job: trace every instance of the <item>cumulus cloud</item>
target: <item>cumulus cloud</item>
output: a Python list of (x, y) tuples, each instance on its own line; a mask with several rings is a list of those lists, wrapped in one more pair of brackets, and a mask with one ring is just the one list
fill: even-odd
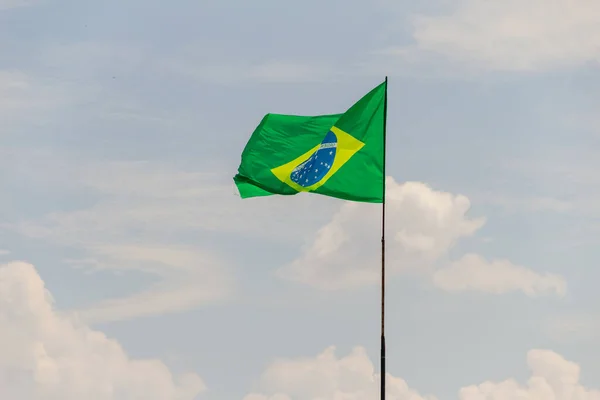
[(451, 291), (476, 291), (499, 294), (518, 290), (532, 297), (545, 294), (552, 293), (562, 296), (566, 291), (566, 283), (563, 277), (553, 274), (539, 274), (525, 267), (514, 264), (507, 260), (499, 260), (489, 261), (476, 254), (467, 254), (449, 266), (436, 271), (432, 278), (434, 285), (444, 290)]
[[(448, 251), (459, 239), (473, 235), (486, 221), (482, 218), (472, 218), (466, 215), (471, 205), (469, 199), (464, 196), (434, 190), (425, 184), (417, 182), (397, 183), (391, 178), (387, 179), (386, 221), (388, 242), (387, 257), (390, 272), (422, 268), (430, 265)], [(278, 271), (279, 275), (285, 278), (330, 290), (357, 286), (377, 282), (379, 275), (378, 265), (381, 212), (381, 206), (356, 203), (345, 203), (338, 212), (333, 215), (331, 221), (319, 230), (313, 240), (309, 240), (300, 258)]]
[(205, 390), (205, 384), (200, 377), (192, 373), (174, 376), (163, 362), (153, 359), (131, 359), (119, 344), (102, 333), (91, 329), (76, 319), (63, 314), (55, 309), (51, 295), (44, 287), (44, 283), (32, 265), (22, 262), (13, 262), (0, 267), (0, 369), (0, 398), (30, 400), (127, 400), (131, 399), (192, 400)]
[[(320, 354), (315, 357), (309, 357), (297, 359), (280, 359), (271, 364), (262, 375), (259, 385), (261, 393), (251, 393), (242, 400), (299, 400), (330, 399), (365, 400), (378, 398), (379, 390), (379, 376), (375, 373), (374, 366), (363, 347), (355, 347), (350, 354), (340, 358), (335, 353), (335, 346), (326, 349)], [(405, 381), (388, 374), (386, 384), (388, 388), (386, 399), (395, 400), (435, 400), (434, 396), (424, 396), (409, 387)]]
[[(484, 225), (486, 219), (467, 216), (471, 203), (467, 197), (435, 190), (420, 182), (397, 183), (391, 178), (387, 179), (386, 220), (387, 233), (386, 266), (390, 273), (422, 272), (436, 286), (446, 291), (455, 292), (467, 290), (498, 294), (519, 290), (531, 296), (553, 293), (564, 295), (567, 285), (561, 276), (550, 274), (539, 274), (525, 267), (515, 265), (506, 260), (496, 260), (488, 261), (476, 254), (469, 254), (445, 267), (438, 269), (448, 252), (460, 239), (471, 236)], [(380, 232), (381, 206), (348, 202), (307, 242), (300, 257), (276, 272), (280, 277), (326, 290), (346, 289), (379, 282)]]
[(462, 388), (459, 393), (460, 400), (510, 400), (514, 399), (525, 400), (551, 399), (558, 400), (600, 400), (600, 390), (586, 388), (580, 382), (580, 366), (573, 362), (550, 350), (535, 349), (530, 351), (527, 356), (527, 362), (531, 372), (531, 376), (525, 385), (519, 384), (515, 379), (510, 379), (497, 383), (488, 381), (481, 384)]
[[(331, 347), (315, 357), (276, 360), (268, 367), (260, 379), (258, 390), (246, 396), (243, 400), (311, 400), (316, 399), (347, 400), (364, 400), (378, 398), (379, 378), (363, 347), (355, 347), (349, 355), (339, 358), (335, 355), (335, 347)], [(532, 375), (525, 385), (511, 378), (501, 382), (486, 382), (461, 388), (458, 392), (460, 400), (539, 400), (543, 399), (564, 400), (600, 400), (600, 390), (586, 388), (580, 382), (580, 367), (575, 363), (550, 350), (534, 349), (527, 354), (527, 362)], [(403, 379), (387, 374), (387, 398), (391, 400), (436, 400), (434, 396), (421, 394), (408, 386)]]
[(413, 36), (419, 49), (443, 55), (451, 59), (491, 69), (517, 71), (538, 70), (581, 65), (592, 61), (597, 62), (600, 58), (600, 2), (593, 0), (506, 0), (502, 1), (460, 0), (450, 11), (439, 15), (419, 15), (414, 18), (414, 27)]

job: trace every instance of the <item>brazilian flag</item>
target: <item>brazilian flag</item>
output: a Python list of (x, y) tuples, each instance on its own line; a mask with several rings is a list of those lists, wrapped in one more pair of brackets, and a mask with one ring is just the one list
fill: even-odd
[(252, 134), (241, 156), (241, 163), (234, 181), (242, 198), (273, 195), (293, 195), (300, 192), (309, 192), (352, 201), (375, 203), (382, 203), (384, 196), (385, 162), (385, 136), (387, 89), (387, 80), (374, 88), (342, 114), (314, 116), (302, 116), (275, 114), (267, 114)]

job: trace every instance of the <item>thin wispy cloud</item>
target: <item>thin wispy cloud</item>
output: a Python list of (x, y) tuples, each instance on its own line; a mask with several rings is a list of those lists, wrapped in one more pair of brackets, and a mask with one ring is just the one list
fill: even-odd
[(172, 239), (178, 232), (206, 227), (206, 224), (184, 223), (189, 217), (189, 211), (198, 208), (198, 203), (210, 198), (209, 181), (204, 174), (153, 171), (149, 173), (144, 166), (135, 164), (105, 165), (102, 169), (92, 164), (72, 174), (68, 183), (84, 190), (92, 189), (98, 192), (103, 200), (90, 208), (68, 212), (53, 212), (38, 220), (15, 222), (13, 229), (26, 237), (38, 240), (46, 240), (60, 246), (78, 249), (86, 255), (83, 260), (68, 260), (74, 267), (95, 271), (139, 271), (154, 276), (160, 282), (142, 291), (122, 298), (108, 299), (79, 311), (88, 322), (104, 322), (172, 312), (178, 312), (225, 299), (232, 295), (234, 280), (227, 262), (213, 251), (197, 246), (183, 245)]
[(37, 3), (41, 0), (1, 0), (0, 3), (0, 11), (13, 9), (16, 8), (22, 7), (31, 6)]
[[(375, 372), (375, 367), (363, 347), (356, 347), (347, 355), (341, 357), (337, 356), (335, 347), (329, 347), (315, 357), (307, 357), (295, 359), (279, 359), (271, 363), (262, 376), (259, 384), (261, 391), (247, 395), (243, 400), (307, 400), (317, 398), (329, 399), (346, 398), (365, 400), (378, 396), (379, 378)], [(531, 376), (525, 384), (513, 378), (500, 381), (488, 381), (478, 384), (462, 387), (458, 392), (459, 400), (510, 399), (536, 400), (543, 397), (559, 400), (568, 400), (573, 398), (573, 392), (581, 400), (595, 400), (600, 398), (600, 389), (586, 388), (580, 381), (581, 369), (579, 365), (550, 350), (534, 349), (527, 353), (527, 363)], [(438, 400), (436, 396), (422, 394), (410, 386), (404, 379), (388, 374), (386, 378), (389, 398), (396, 400)]]
[(413, 15), (406, 21), (412, 25), (411, 32), (415, 44), (411, 46), (392, 46), (383, 51), (401, 58), (426, 60), (434, 54), (470, 69), (474, 68), (494, 71), (527, 72), (542, 71), (581, 66), (600, 62), (600, 11), (598, 3), (592, 0), (553, 0), (549, 1), (539, 0), (488, 2), (477, 0), (462, 0), (451, 3), (442, 13), (420, 14)]

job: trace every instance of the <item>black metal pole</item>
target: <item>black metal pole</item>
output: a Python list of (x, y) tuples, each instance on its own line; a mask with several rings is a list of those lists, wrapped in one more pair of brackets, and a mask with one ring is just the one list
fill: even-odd
[(386, 354), (385, 331), (385, 208), (386, 186), (386, 139), (387, 117), (387, 83), (388, 79), (386, 75), (385, 82), (384, 107), (383, 148), (383, 186), (382, 190), (383, 194), (382, 203), (382, 226), (381, 249), (381, 336), (380, 365), (380, 396), (381, 400), (385, 400), (386, 366)]

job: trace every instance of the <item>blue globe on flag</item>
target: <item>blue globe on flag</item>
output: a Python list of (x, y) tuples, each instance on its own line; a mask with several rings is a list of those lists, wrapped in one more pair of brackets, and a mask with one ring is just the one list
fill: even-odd
[(331, 131), (329, 131), (321, 143), (318, 149), (305, 161), (297, 166), (292, 172), (290, 176), (291, 180), (302, 187), (308, 187), (317, 183), (324, 178), (331, 168), (335, 160), (337, 145), (337, 136)]

